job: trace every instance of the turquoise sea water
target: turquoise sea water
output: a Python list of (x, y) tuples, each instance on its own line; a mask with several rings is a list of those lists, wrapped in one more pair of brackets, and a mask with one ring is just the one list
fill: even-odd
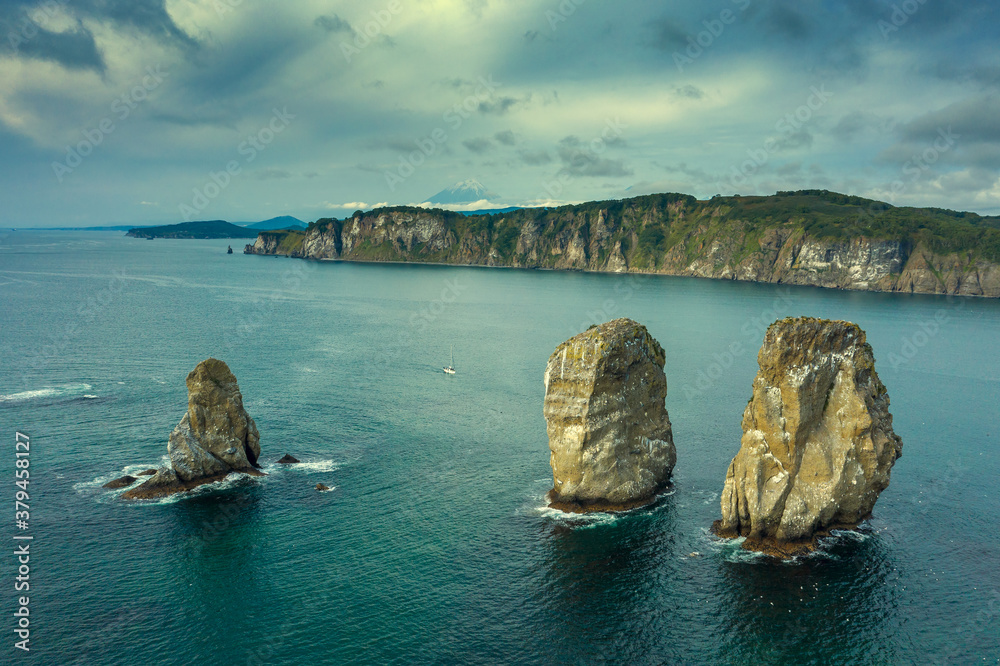
[[(423, 266), (323, 263), (224, 253), (227, 241), (136, 241), (111, 232), (19, 232), (0, 239), (0, 451), (0, 477), (9, 509), (0, 566), (0, 662), (52, 664), (550, 663), (893, 664), (1000, 662), (1000, 501), (999, 497), (1000, 305), (998, 301), (858, 293), (678, 278)], [(728, 463), (739, 447), (740, 426), (765, 325), (785, 314), (850, 319), (866, 329), (905, 449), (869, 523), (858, 533), (841, 533), (808, 558), (784, 564), (750, 555), (709, 535)], [(644, 323), (667, 351), (668, 402), (678, 453), (674, 489), (653, 508), (614, 517), (567, 518), (542, 508), (551, 482), (542, 405), (544, 365), (555, 346), (589, 324), (625, 315)], [(208, 355), (226, 360), (234, 372), (260, 432), (264, 462), (291, 453), (307, 464), (286, 469), (267, 464), (264, 480), (235, 480), (160, 502), (125, 503), (99, 485), (112, 478), (162, 463), (168, 435), (186, 409), (185, 375)], [(31, 435), (31, 654), (14, 651), (14, 430)], [(458, 375), (443, 375), (453, 345)]]

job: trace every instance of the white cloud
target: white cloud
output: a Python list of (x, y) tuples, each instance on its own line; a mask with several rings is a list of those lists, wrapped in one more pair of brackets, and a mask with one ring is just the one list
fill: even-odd
[(341, 209), (346, 210), (365, 210), (389, 206), (389, 202), (383, 202), (370, 204), (363, 202), (349, 202), (341, 204), (336, 204), (328, 202), (323, 202), (322, 208), (333, 210)]

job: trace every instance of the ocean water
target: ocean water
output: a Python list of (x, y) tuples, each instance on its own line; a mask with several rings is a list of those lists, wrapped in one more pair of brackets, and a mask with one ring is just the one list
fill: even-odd
[[(0, 466), (9, 508), (0, 567), (1, 662), (14, 663), (14, 440), (15, 429), (30, 435), (31, 649), (25, 663), (70, 664), (318, 663), (957, 664), (1000, 662), (1000, 452), (1000, 301), (859, 293), (678, 278), (428, 266), (322, 263), (224, 253), (227, 241), (135, 240), (110, 232), (18, 232), (0, 239), (0, 429), (5, 440)], [(710, 535), (728, 463), (739, 448), (741, 422), (766, 324), (786, 314), (848, 319), (866, 329), (905, 449), (871, 519), (860, 531), (836, 534), (814, 555), (784, 563), (753, 555)], [(615, 516), (569, 517), (544, 509), (543, 495), (551, 486), (542, 402), (544, 365), (554, 347), (589, 324), (625, 315), (644, 323), (667, 351), (668, 402), (678, 454), (673, 490), (651, 508)], [(285, 468), (268, 463), (264, 480), (239, 478), (158, 502), (127, 503), (99, 486), (107, 480), (163, 462), (168, 435), (186, 409), (185, 375), (209, 355), (229, 363), (260, 431), (263, 462), (291, 453), (306, 464)], [(453, 346), (457, 375), (441, 374)]]

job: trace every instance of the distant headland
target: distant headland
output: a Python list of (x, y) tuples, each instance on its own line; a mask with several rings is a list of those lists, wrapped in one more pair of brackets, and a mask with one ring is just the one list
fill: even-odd
[(127, 232), (126, 236), (138, 238), (197, 239), (216, 239), (253, 238), (258, 234), (257, 230), (242, 227), (220, 220), (183, 223), (172, 225), (132, 228)]
[(171, 225), (129, 228), (126, 236), (138, 238), (199, 239), (232, 239), (255, 238), (260, 230), (304, 230), (307, 224), (297, 218), (290, 216), (281, 216), (259, 222), (242, 226), (221, 220), (188, 222)]
[(661, 194), (548, 208), (526, 208), (498, 214), (469, 215), (437, 209), (393, 207), (357, 212), (345, 220), (319, 219), (303, 230), (261, 232), (244, 253), (328, 260), (407, 262), (660, 274), (825, 287), (852, 290), (1000, 297), (1000, 218), (933, 208), (896, 207), (887, 203), (821, 190), (807, 190), (764, 196), (717, 196), (705, 201), (683, 194)]

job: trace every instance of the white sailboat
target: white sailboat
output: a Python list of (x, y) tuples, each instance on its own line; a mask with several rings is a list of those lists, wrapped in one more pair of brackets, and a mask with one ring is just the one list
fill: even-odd
[(454, 360), (453, 345), (451, 348), (451, 361), (449, 366), (443, 368), (444, 373), (453, 375), (457, 373), (456, 372), (454, 366)]

